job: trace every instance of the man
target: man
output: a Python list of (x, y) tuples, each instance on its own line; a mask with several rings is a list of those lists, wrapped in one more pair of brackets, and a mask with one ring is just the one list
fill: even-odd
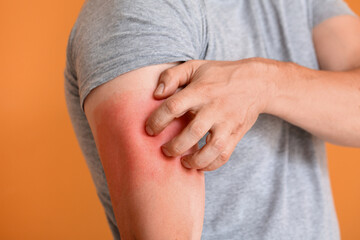
[[(167, 239), (339, 239), (339, 232), (328, 177), (324, 141), (360, 148), (360, 21), (341, 0), (267, 0), (237, 1), (202, 0), (114, 1), (91, 0), (86, 2), (69, 38), (65, 88), (68, 107), (78, 139), (92, 174), (100, 198), (105, 208), (115, 239)], [(197, 148), (198, 140), (202, 149)]]

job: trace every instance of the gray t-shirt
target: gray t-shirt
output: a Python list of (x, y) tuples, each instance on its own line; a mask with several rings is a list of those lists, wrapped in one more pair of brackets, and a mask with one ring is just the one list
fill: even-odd
[[(222, 60), (236, 60), (252, 57), (261, 57), (294, 62), (313, 69), (318, 69), (318, 63), (312, 40), (312, 28), (323, 20), (338, 15), (353, 14), (342, 0), (151, 0), (88, 0), (84, 5), (71, 33), (68, 44), (65, 89), (68, 108), (78, 140), (90, 170), (100, 199), (105, 209), (107, 217), (115, 239), (120, 239), (112, 208), (103, 168), (99, 159), (91, 132), (82, 109), (83, 101), (92, 89), (126, 72), (149, 65), (195, 59)], [(326, 240), (339, 239), (339, 231), (329, 180), (324, 142), (302, 129), (274, 116), (261, 114), (253, 127), (238, 144), (228, 163), (218, 170), (206, 173), (206, 201), (202, 240), (235, 239), (257, 240), (262, 239), (292, 240), (303, 239)]]

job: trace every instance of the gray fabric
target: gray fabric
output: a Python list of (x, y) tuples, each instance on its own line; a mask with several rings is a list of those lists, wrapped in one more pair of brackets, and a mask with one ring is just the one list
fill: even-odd
[[(337, 15), (353, 14), (342, 0), (167, 0), (146, 1), (142, 0), (90, 0), (85, 3), (71, 33), (68, 44), (65, 88), (67, 104), (76, 135), (92, 175), (100, 199), (105, 209), (107, 217), (115, 239), (119, 238), (105, 177), (87, 121), (82, 109), (83, 101), (92, 89), (128, 71), (149, 65), (193, 59), (226, 60), (236, 60), (252, 57), (261, 57), (294, 62), (317, 70), (318, 64), (312, 41), (312, 28), (326, 19)], [(202, 239), (206, 240), (231, 239), (245, 239), (249, 240), (268, 239), (307, 239), (326, 240), (339, 239), (339, 230), (330, 187), (324, 142), (309, 133), (274, 116), (261, 114), (253, 127), (238, 144), (228, 163), (220, 169), (206, 174), (206, 201), (204, 225)]]

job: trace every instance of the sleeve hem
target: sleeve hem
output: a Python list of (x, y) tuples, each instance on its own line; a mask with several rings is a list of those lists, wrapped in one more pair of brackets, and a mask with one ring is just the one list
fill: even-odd
[(148, 59), (145, 61), (140, 61), (135, 64), (133, 63), (125, 64), (106, 72), (106, 73), (102, 74), (98, 79), (94, 80), (87, 80), (83, 81), (84, 85), (80, 87), (80, 102), (82, 111), (84, 112), (84, 103), (86, 98), (91, 91), (97, 87), (109, 81), (114, 79), (122, 74), (135, 70), (139, 68), (148, 66), (153, 65), (170, 63), (172, 62), (185, 61), (192, 60), (192, 58), (188, 57), (172, 57), (170, 58), (166, 58), (156, 59), (150, 62), (149, 63)]
[(356, 16), (356, 15), (343, 0), (337, 0), (333, 3), (326, 3), (318, 1), (318, 3), (314, 5), (313, 10), (313, 28), (324, 21), (330, 18), (343, 15), (349, 15)]

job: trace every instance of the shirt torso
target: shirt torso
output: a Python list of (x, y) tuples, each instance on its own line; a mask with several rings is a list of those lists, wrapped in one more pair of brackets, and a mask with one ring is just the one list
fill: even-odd
[[(339, 239), (337, 222), (332, 200), (326, 163), (326, 156), (323, 142), (305, 131), (274, 116), (261, 114), (253, 127), (238, 144), (228, 163), (217, 171), (206, 173), (206, 206), (203, 239)], [(312, 39), (312, 25), (307, 0), (292, 1), (288, 0), (253, 0), (249, 1), (229, 0), (224, 1), (206, 0), (207, 38), (207, 50), (204, 59), (215, 60), (236, 60), (253, 57), (261, 57), (294, 62), (307, 67), (317, 69), (318, 65)]]

